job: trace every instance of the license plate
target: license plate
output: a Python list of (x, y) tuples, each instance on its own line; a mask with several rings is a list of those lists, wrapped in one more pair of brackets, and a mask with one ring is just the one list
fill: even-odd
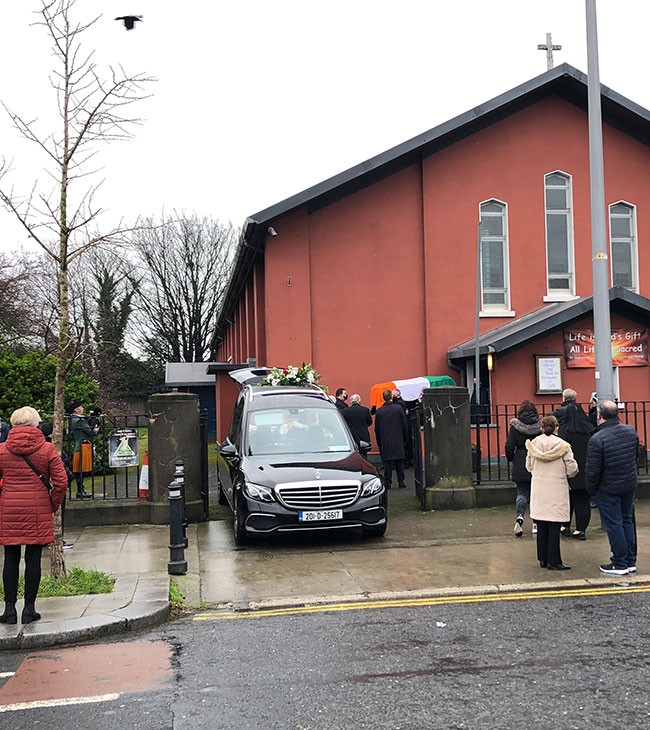
[(317, 511), (302, 511), (298, 513), (298, 517), (299, 521), (309, 522), (312, 521), (322, 521), (342, 519), (343, 517), (343, 510), (319, 510)]

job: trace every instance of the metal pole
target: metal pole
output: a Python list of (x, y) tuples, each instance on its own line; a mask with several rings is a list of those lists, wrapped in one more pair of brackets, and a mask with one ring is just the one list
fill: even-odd
[(477, 406), (480, 406), (480, 364), (479, 347), (480, 325), (481, 293), (481, 237), (480, 220), (479, 222), (477, 239), (477, 258), (476, 281), (476, 305), (475, 328), (475, 361), (474, 365), (475, 385), (474, 392)]
[(612, 365), (610, 309), (609, 296), (609, 266), (606, 230), (603, 151), (600, 83), (599, 76), (597, 29), (595, 0), (586, 0), (586, 16), (588, 71), (588, 109), (590, 168), (592, 257), (593, 295), (593, 314), (595, 345), (595, 385), (599, 401), (614, 399)]
[(183, 535), (183, 541), (186, 548), (188, 547), (188, 541), (186, 531), (188, 523), (186, 514), (185, 491), (185, 482), (184, 459), (176, 459), (175, 464), (174, 481), (177, 482), (181, 490), (181, 496)]
[(481, 220), (479, 219), (477, 230), (477, 258), (476, 281), (476, 309), (475, 332), (475, 361), (474, 366), (475, 378), (474, 391), (476, 402), (476, 477), (477, 484), (481, 484), (481, 434), (480, 430), (481, 416), (480, 375), (480, 362), (479, 347), (480, 325), (481, 295)]
[(168, 573), (172, 575), (183, 575), (187, 573), (188, 565), (184, 555), (184, 550), (186, 546), (184, 538), (183, 515), (183, 502), (182, 485), (178, 480), (173, 480), (168, 487), (170, 538), (169, 551), (170, 549), (170, 559), (168, 562)]

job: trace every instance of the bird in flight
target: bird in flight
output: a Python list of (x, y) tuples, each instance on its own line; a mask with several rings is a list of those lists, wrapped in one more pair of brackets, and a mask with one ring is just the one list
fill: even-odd
[(143, 20), (143, 15), (128, 15), (126, 16), (122, 16), (115, 18), (115, 20), (122, 21), (124, 25), (127, 30), (131, 30), (135, 27), (135, 23)]

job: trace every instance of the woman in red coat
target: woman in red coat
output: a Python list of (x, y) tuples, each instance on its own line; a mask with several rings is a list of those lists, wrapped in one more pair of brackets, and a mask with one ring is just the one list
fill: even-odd
[[(17, 624), (16, 604), (21, 546), (25, 544), (25, 603), (21, 618), (23, 625), (42, 618), (35, 610), (35, 602), (41, 578), (41, 555), (43, 546), (54, 541), (53, 514), (61, 504), (67, 487), (67, 475), (63, 464), (54, 446), (46, 441), (38, 426), (40, 419), (38, 412), (29, 406), (15, 410), (11, 417), (12, 428), (6, 441), (0, 445), (0, 477), (2, 484), (0, 491), (0, 544), (4, 546), (3, 582), (5, 598), (5, 611), (0, 617), (0, 623)], [(52, 487), (49, 491), (44, 482), (50, 483)], [(29, 466), (28, 461), (33, 465), (35, 471)]]

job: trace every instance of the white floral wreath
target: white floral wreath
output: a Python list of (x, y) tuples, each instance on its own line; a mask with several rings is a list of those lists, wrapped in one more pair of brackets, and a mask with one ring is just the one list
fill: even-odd
[(317, 381), (322, 377), (311, 365), (303, 362), (300, 367), (290, 365), (285, 368), (274, 368), (260, 381), (259, 385), (264, 386), (276, 386), (280, 385), (303, 386), (308, 386), (313, 385), (326, 390), (324, 386), (319, 385)]

